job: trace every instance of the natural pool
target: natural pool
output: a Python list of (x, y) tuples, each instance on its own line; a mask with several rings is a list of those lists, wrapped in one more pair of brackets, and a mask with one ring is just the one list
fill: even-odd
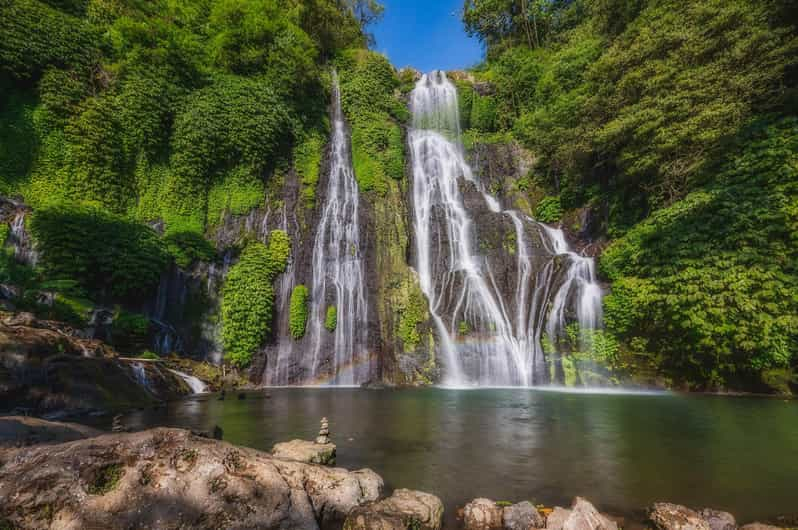
[(478, 496), (514, 502), (527, 499), (550, 505), (565, 505), (576, 495), (586, 496), (602, 510), (632, 516), (655, 501), (671, 501), (695, 507), (710, 507), (732, 511), (741, 522), (798, 512), (798, 403), (773, 399), (657, 394), (598, 394), (519, 389), (369, 391), (337, 388), (284, 388), (248, 393), (244, 401), (231, 394), (222, 402), (214, 395), (204, 395), (169, 404), (165, 409), (135, 412), (124, 419), (133, 428), (166, 425), (208, 430), (219, 424), (228, 442), (268, 450), (274, 443), (295, 438), (314, 439), (322, 416), (329, 417), (340, 466), (351, 469), (370, 467), (383, 476), (390, 488), (404, 487), (433, 492), (444, 500), (450, 523), (458, 507)]

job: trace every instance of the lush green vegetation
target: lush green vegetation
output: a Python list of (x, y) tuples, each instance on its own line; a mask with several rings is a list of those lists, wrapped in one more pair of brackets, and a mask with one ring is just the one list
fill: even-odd
[(341, 79), (341, 93), (343, 109), (351, 127), (352, 154), (354, 171), (361, 191), (386, 194), (390, 179), (402, 179), (404, 172), (404, 156), (405, 148), (400, 124), (409, 120), (409, 112), (405, 104), (396, 97), (395, 91), (399, 86), (399, 80), (395, 70), (383, 55), (364, 50), (353, 50), (342, 55), (337, 63)]
[(296, 340), (301, 339), (305, 334), (308, 318), (308, 312), (309, 292), (307, 287), (303, 285), (297, 285), (292, 292), (290, 303), (289, 325), (291, 336)]
[(54, 280), (76, 280), (83, 289), (102, 298), (114, 296), (126, 299), (139, 296), (157, 286), (160, 276), (168, 263), (168, 255), (165, 245), (155, 232), (147, 227), (127, 220), (96, 206), (80, 206), (74, 205), (43, 208), (37, 211), (30, 222), (31, 233), (46, 251), (42, 255), (41, 264), (45, 277)]
[(791, 118), (770, 124), (757, 123), (749, 134), (742, 137), (737, 154), (730, 155), (713, 174), (713, 182), (689, 194), (685, 199), (655, 213), (609, 247), (601, 260), (602, 269), (613, 282), (613, 292), (606, 300), (608, 330), (623, 338), (636, 355), (655, 357), (655, 363), (696, 382), (708, 381), (719, 385), (728, 379), (752, 377), (765, 370), (790, 368), (796, 361), (798, 338), (798, 146), (798, 121)]
[[(489, 86), (489, 97), (460, 84), (462, 118), (472, 137), (505, 130), (532, 151), (538, 162), (519, 190), (529, 195), (530, 212), (544, 222), (558, 222), (582, 207), (593, 213), (593, 238), (614, 240), (599, 261), (604, 275), (613, 284), (605, 302), (608, 343), (617, 348), (614, 365), (629, 370), (663, 375), (695, 387), (756, 386), (759, 381), (781, 381), (798, 367), (796, 324), (795, 216), (796, 212), (795, 101), (798, 66), (798, 18), (788, 2), (780, 0), (582, 0), (560, 1), (466, 0), (464, 14), (467, 29), (487, 43), (487, 60), (473, 72), (478, 82)], [(495, 103), (495, 121), (473, 118), (481, 97)]]
[[(171, 262), (182, 268), (217, 259), (217, 252), (209, 241), (227, 214), (244, 215), (254, 208), (271, 206), (268, 189), (294, 166), (302, 184), (303, 207), (312, 209), (327, 130), (330, 62), (365, 47), (371, 38), (363, 29), (380, 15), (383, 8), (373, 0), (83, 0), (71, 1), (7, 0), (0, 18), (0, 195), (21, 197), (34, 211), (30, 228), (42, 257), (38, 271), (18, 265), (4, 250), (0, 265), (0, 278), (25, 288), (31, 307), (44, 316), (85, 323), (87, 312), (96, 302), (140, 309)], [(226, 287), (222, 320), (231, 359), (244, 365), (263, 339), (270, 318), (243, 317), (250, 301), (257, 316), (265, 316), (271, 309), (271, 295), (266, 288), (248, 288), (285, 270), (291, 242), (284, 232), (274, 232), (268, 248), (240, 241), (246, 248)], [(122, 311), (113, 340), (126, 349), (141, 346), (143, 323)], [(57, 293), (52, 304), (39, 307), (35, 294), (46, 287)]]
[(223, 298), (221, 310), (222, 324), (222, 337), (227, 359), (238, 366), (246, 366), (251, 362), (253, 354), (259, 349), (271, 329), (273, 313), (274, 295), (272, 284), (273, 278), (268, 272), (271, 258), (268, 248), (263, 244), (255, 242), (246, 246), (241, 255), (239, 262), (229, 270), (222, 293)]
[(277, 276), (285, 271), (290, 253), (290, 242), (285, 232), (277, 230), (271, 232), (268, 246), (258, 242), (251, 242), (244, 248), (238, 261), (230, 270), (226, 278), (222, 291), (221, 317), (222, 321), (222, 337), (227, 359), (234, 364), (243, 367), (248, 365), (272, 329), (274, 305), (274, 296), (273, 283)]

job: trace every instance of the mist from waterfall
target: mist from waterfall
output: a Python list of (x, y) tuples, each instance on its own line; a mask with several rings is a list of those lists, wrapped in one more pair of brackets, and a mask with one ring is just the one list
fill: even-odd
[[(340, 89), (337, 74), (333, 71), (333, 132), (330, 150), (330, 164), (324, 205), (313, 246), (311, 300), (308, 326), (313, 379), (324, 379), (333, 384), (346, 385), (360, 384), (368, 380), (371, 372), (367, 340), (367, 324), (368, 310), (365, 289), (365, 262), (361, 249), (359, 209), (359, 192), (352, 165), (348, 133), (341, 105)], [(333, 366), (322, 366), (322, 349), (331, 345), (324, 337), (330, 333), (334, 335)], [(337, 314), (336, 329), (331, 332), (324, 325), (329, 306), (335, 306)]]
[[(551, 339), (564, 333), (569, 305), (573, 306), (581, 329), (598, 328), (601, 322), (601, 289), (596, 280), (593, 260), (580, 256), (569, 249), (562, 231), (539, 223), (517, 211), (502, 208), (498, 199), (487, 193), (465, 160), (460, 138), (460, 122), (456, 89), (442, 71), (422, 76), (411, 95), (412, 126), (408, 137), (413, 171), (412, 193), (416, 250), (416, 266), (422, 289), (429, 299), (430, 311), (438, 333), (439, 349), (444, 365), (444, 385), (526, 386), (548, 382), (548, 374), (541, 335), (544, 329)], [(481, 195), (488, 210), (498, 216), (511, 219), (516, 235), (516, 287), (512, 297), (503, 296), (488, 259), (475, 248), (477, 227), (465, 206), (461, 185), (473, 185)], [(562, 273), (557, 263), (565, 265), (564, 279), (555, 289), (556, 281)], [(532, 236), (543, 242), (542, 248), (531, 243)]]

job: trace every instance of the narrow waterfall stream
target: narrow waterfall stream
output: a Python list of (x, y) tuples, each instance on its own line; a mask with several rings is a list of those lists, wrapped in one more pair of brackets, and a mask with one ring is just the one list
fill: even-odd
[[(599, 328), (601, 320), (601, 289), (596, 280), (593, 260), (578, 255), (569, 249), (562, 231), (543, 225), (517, 211), (502, 209), (500, 201), (485, 190), (465, 160), (460, 138), (460, 122), (456, 89), (442, 71), (422, 76), (411, 95), (412, 126), (408, 139), (412, 160), (414, 225), (418, 271), (422, 288), (429, 300), (431, 314), (438, 332), (440, 353), (444, 363), (444, 383), (448, 385), (526, 386), (548, 382), (549, 375), (541, 342), (543, 330), (552, 340), (565, 332), (569, 310), (574, 311), (581, 329)], [(496, 223), (508, 218), (514, 227), (516, 240), (515, 288), (513, 293), (503, 292), (489, 258), (481, 254), (476, 244), (478, 230), (470, 211), (466, 208), (462, 190), (467, 184), (477, 189), (487, 210), (496, 217)]]
[[(368, 380), (370, 373), (366, 328), (368, 310), (365, 289), (365, 267), (362, 253), (359, 222), (359, 191), (352, 166), (348, 133), (341, 105), (340, 89), (337, 74), (333, 73), (333, 132), (330, 151), (330, 165), (324, 205), (313, 246), (311, 304), (309, 318), (310, 352), (312, 363), (312, 377), (317, 380), (326, 380), (332, 384), (345, 385), (359, 384)], [(334, 334), (333, 349), (333, 366), (322, 366), (321, 358), (322, 349), (331, 345), (323, 335)], [(335, 307), (337, 321), (334, 331), (329, 331), (324, 325), (329, 307)]]

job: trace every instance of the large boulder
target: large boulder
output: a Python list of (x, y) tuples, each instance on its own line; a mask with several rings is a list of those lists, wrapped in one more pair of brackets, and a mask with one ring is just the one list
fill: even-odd
[(503, 527), (507, 530), (528, 530), (545, 528), (545, 520), (532, 503), (527, 501), (504, 507), (503, 514)]
[(379, 488), (374, 487), (376, 480), (371, 472), (354, 473), (344, 470), (278, 459), (262, 452), (196, 436), (185, 430), (160, 428), (132, 434), (111, 434), (62, 444), (21, 449), (7, 449), (0, 452), (0, 521), (13, 528), (49, 528), (53, 530), (76, 530), (85, 528), (128, 529), (194, 528), (198, 529), (243, 528), (313, 530), (341, 525), (353, 508), (375, 500)]
[(491, 500), (483, 498), (479, 498), (472, 501), (465, 506), (463, 513), (465, 530), (484, 530), (501, 529), (503, 526), (503, 509)]
[(580, 497), (576, 497), (573, 502), (570, 510), (566, 510), (558, 507), (548, 516), (547, 521), (546, 528), (550, 530), (619, 530), (616, 523), (600, 513), (591, 503)]
[(7, 447), (22, 447), (34, 445), (61, 443), (97, 436), (104, 433), (91, 427), (73, 423), (52, 422), (36, 418), (17, 416), (0, 417), (0, 448)]
[(648, 518), (652, 526), (658, 530), (711, 530), (710, 524), (697, 512), (686, 507), (680, 505), (669, 503), (656, 503), (649, 509)]
[(312, 441), (298, 440), (293, 440), (288, 442), (278, 443), (273, 447), (272, 453), (274, 457), (287, 460), (324, 465), (334, 465), (336, 456), (336, 445), (331, 443), (319, 444)]
[(344, 530), (438, 530), (442, 527), (443, 505), (439, 498), (427, 493), (404, 489), (399, 489), (394, 492), (392, 496), (384, 500), (353, 509), (345, 521)]

